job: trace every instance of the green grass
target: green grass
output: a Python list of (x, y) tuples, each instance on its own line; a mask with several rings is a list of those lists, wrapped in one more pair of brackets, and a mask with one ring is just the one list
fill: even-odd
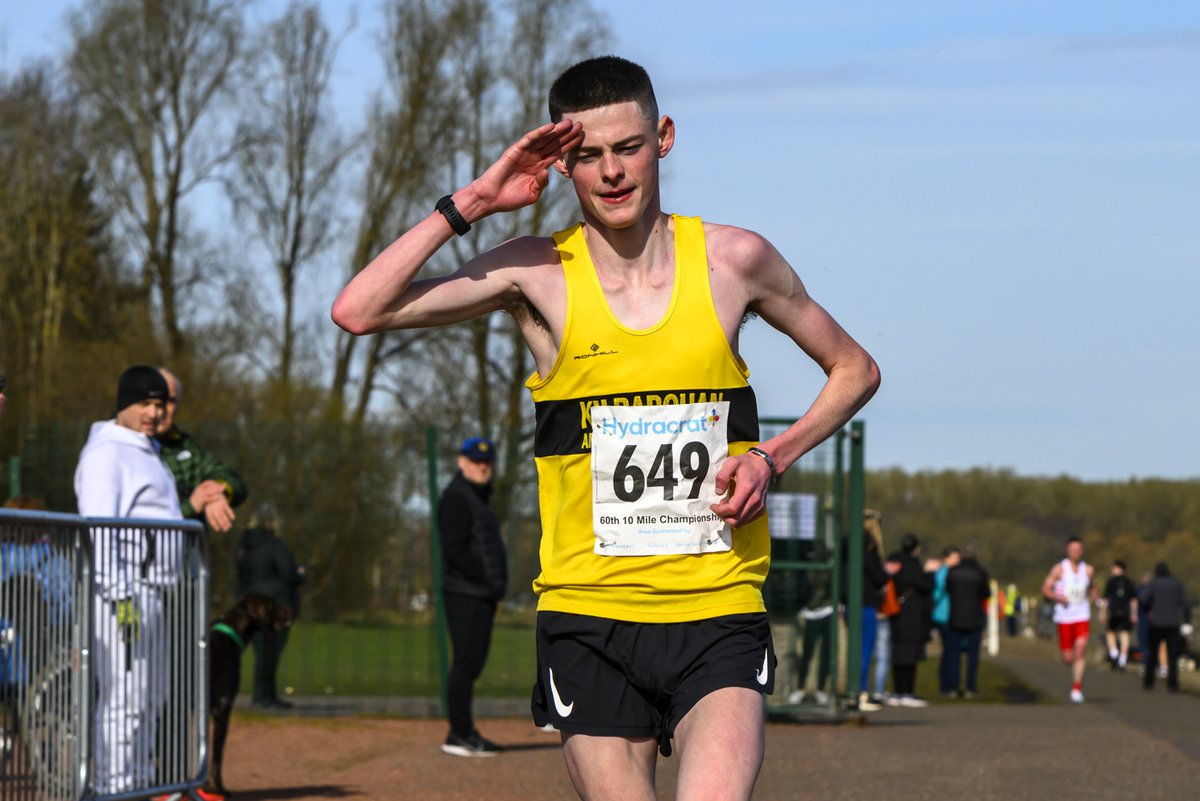
[[(1033, 687), (1028, 684), (1015, 672), (986, 658), (981, 659), (977, 680), (979, 693), (970, 703), (1038, 703), (1046, 701)], [(941, 699), (938, 690), (938, 657), (934, 654), (919, 665), (917, 679), (917, 695), (934, 703), (964, 703), (958, 699)], [(965, 682), (965, 659), (962, 676)]]
[[(385, 625), (317, 623), (301, 622), (291, 630), (279, 671), (278, 684), (281, 691), (289, 687), (294, 695), (436, 697), (440, 691), (440, 671), (437, 646), (430, 624), (412, 623)], [(527, 698), (536, 676), (535, 632), (531, 626), (501, 622), (496, 625), (486, 667), (476, 686), (476, 694), (483, 697)], [(972, 703), (1002, 703), (1046, 701), (1016, 673), (985, 657), (981, 661), (978, 678), (979, 696)], [(917, 694), (936, 703), (958, 703), (962, 701), (940, 699), (937, 687), (938, 655), (934, 653), (918, 666)], [(254, 660), (248, 649), (243, 661), (242, 692), (250, 693)]]
[[(301, 622), (291, 630), (280, 665), (277, 684), (281, 691), (289, 687), (295, 695), (342, 695), (437, 696), (440, 691), (440, 671), (437, 643), (428, 624), (358, 625)], [(499, 624), (495, 628), (486, 667), (476, 687), (477, 696), (520, 697), (529, 695), (536, 672), (534, 630), (527, 626)], [(242, 691), (247, 694), (251, 690), (253, 667), (252, 648), (243, 656)]]

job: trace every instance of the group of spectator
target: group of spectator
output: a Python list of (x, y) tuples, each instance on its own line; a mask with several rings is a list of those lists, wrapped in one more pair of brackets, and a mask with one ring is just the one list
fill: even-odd
[[(193, 518), (218, 535), (232, 530), (236, 517), (234, 510), (249, 494), (243, 478), (177, 426), (175, 416), (183, 397), (182, 381), (170, 370), (141, 365), (128, 368), (118, 379), (113, 417), (93, 423), (74, 473), (78, 513), (92, 519), (162, 521), (161, 527), (140, 523), (127, 528), (111, 524), (92, 526), (95, 573), (95, 642), (98, 693), (95, 733), (95, 791), (102, 793), (126, 792), (154, 785), (156, 727), (163, 705), (180, 673), (168, 663), (165, 600), (179, 581), (185, 542), (171, 522)], [(255, 592), (271, 595), (281, 606), (296, 607), (296, 587), (304, 576), (277, 535), (274, 515), (258, 512), (238, 550), (238, 595)], [(264, 706), (284, 705), (275, 694), (275, 673), (286, 632), (261, 632), (251, 641), (256, 653), (255, 700)]]
[[(921, 560), (921, 540), (913, 533), (902, 535), (899, 549), (885, 556), (880, 513), (867, 509), (864, 520), (863, 549), (861, 673), (858, 709), (871, 712), (885, 705), (924, 708), (929, 702), (916, 694), (917, 667), (926, 657), (926, 645), (936, 630), (943, 646), (938, 675), (939, 692), (944, 696), (973, 696), (978, 693), (977, 678), (982, 633), (986, 623), (985, 603), (990, 596), (990, 576), (979, 563), (974, 546), (947, 548), (940, 559)], [(886, 689), (890, 670), (893, 691)], [(966, 660), (965, 677), (961, 668), (964, 656)]]

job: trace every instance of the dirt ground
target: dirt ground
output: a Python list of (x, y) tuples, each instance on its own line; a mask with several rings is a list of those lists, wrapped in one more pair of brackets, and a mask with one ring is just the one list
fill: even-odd
[(480, 720), (479, 725), (485, 735), (507, 749), (499, 757), (471, 759), (448, 756), (439, 751), (447, 729), (444, 721), (401, 719), (341, 718), (329, 719), (263, 719), (237, 720), (235, 716), (227, 746), (225, 779), (235, 801), (254, 801), (270, 799), (435, 799), (449, 801), (561, 798), (575, 798), (563, 764), (558, 734), (543, 733), (526, 720)]

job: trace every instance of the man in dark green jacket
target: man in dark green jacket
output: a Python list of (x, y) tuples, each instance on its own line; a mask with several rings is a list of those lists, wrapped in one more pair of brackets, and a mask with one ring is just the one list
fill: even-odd
[(160, 367), (160, 371), (167, 382), (169, 389), (165, 413), (157, 429), (156, 438), (161, 448), (161, 454), (176, 482), (182, 512), (185, 518), (200, 520), (214, 531), (223, 532), (230, 530), (235, 516), (233, 509), (246, 499), (248, 492), (245, 482), (238, 473), (198, 445), (195, 439), (175, 425), (175, 414), (182, 400), (182, 385), (178, 377), (166, 368)]

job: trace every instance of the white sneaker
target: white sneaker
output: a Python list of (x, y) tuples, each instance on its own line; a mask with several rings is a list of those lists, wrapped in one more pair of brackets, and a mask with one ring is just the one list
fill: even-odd
[(1126, 667), (1127, 663), (1127, 654), (1120, 654), (1117, 661), (1118, 667), (1122, 668)]
[(928, 701), (916, 697), (911, 695), (905, 695), (900, 698), (900, 705), (909, 708), (923, 708), (928, 706)]
[(792, 705), (798, 705), (803, 702), (805, 695), (804, 690), (795, 690), (788, 695), (788, 703)]
[(859, 697), (858, 704), (858, 709), (861, 711), (877, 711), (881, 709), (881, 706), (870, 701), (869, 696), (866, 692), (862, 692)]
[(885, 696), (884, 702), (887, 706), (894, 707), (903, 706), (903, 696), (893, 693)]
[(1084, 702), (1084, 696), (1081, 690), (1073, 688), (1070, 692), (1070, 701), (1076, 704), (1080, 704)]
[(819, 706), (825, 706), (828, 704), (829, 700), (827, 693), (817, 690), (814, 694), (814, 701)]

